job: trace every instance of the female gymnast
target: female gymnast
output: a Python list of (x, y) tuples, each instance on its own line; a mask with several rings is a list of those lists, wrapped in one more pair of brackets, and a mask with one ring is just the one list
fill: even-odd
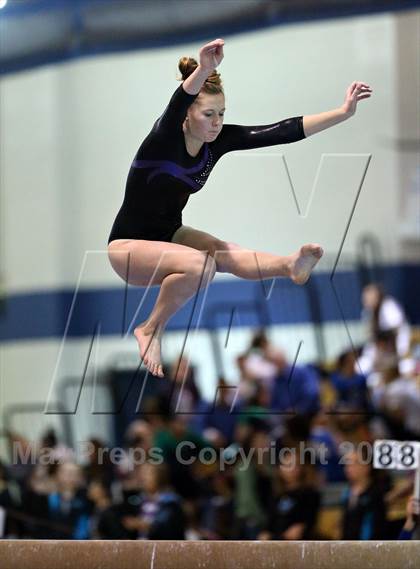
[(370, 96), (371, 88), (363, 82), (353, 82), (347, 90), (344, 104), (339, 108), (320, 114), (290, 118), (270, 125), (250, 126), (223, 124), (225, 101), (220, 75), (216, 70), (223, 58), (224, 40), (217, 39), (201, 47), (199, 54), (199, 64), (194, 58), (183, 58), (178, 62), (183, 81), (175, 91), (163, 114), (156, 120), (151, 131), (141, 145), (129, 171), (124, 200), (113, 225), (108, 243), (108, 254), (112, 267), (121, 278), (130, 284), (139, 286), (160, 285), (159, 295), (149, 317), (134, 330), (143, 363), (152, 374), (163, 377), (161, 358), (161, 338), (168, 319), (196, 293), (198, 289), (207, 285), (217, 272), (229, 273), (247, 279), (288, 277), (298, 284), (306, 283), (313, 268), (324, 252), (318, 244), (305, 245), (292, 255), (282, 256), (247, 250), (234, 243), (223, 241), (209, 234), (182, 224), (182, 211), (191, 195), (203, 187), (216, 163), (224, 154), (231, 151), (264, 147), (298, 141), (343, 121), (354, 115), (358, 101)]

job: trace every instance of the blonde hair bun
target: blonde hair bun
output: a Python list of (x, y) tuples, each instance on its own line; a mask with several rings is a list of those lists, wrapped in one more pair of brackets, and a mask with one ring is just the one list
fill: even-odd
[[(221, 75), (214, 69), (205, 82), (201, 90), (202, 91), (209, 94), (214, 94), (223, 93), (223, 89), (222, 84)], [(198, 62), (193, 58), (184, 56), (179, 61), (178, 68), (181, 74), (181, 78), (178, 78), (178, 80), (183, 81), (187, 79), (195, 70), (198, 66)]]

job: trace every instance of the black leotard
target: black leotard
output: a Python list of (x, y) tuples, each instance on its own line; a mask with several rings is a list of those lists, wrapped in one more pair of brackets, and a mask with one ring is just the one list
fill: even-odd
[(151, 131), (139, 148), (128, 174), (124, 200), (114, 222), (108, 242), (117, 239), (140, 239), (164, 241), (171, 241), (173, 234), (182, 224), (182, 212), (191, 194), (197, 192), (203, 187), (216, 163), (225, 153), (236, 150), (251, 149), (293, 142), (305, 138), (303, 127), (302, 116), (286, 119), (273, 124), (260, 126), (246, 126), (225, 124), (216, 139), (210, 143), (205, 142), (196, 157), (189, 155), (186, 148), (182, 126), (189, 107), (198, 95), (191, 95), (185, 92), (181, 84), (176, 90), (163, 114), (155, 123)]

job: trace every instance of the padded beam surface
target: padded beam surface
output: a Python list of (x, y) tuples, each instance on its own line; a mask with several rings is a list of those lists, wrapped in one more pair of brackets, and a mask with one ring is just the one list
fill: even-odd
[(0, 565), (2, 569), (116, 569), (211, 569), (367, 569), (420, 569), (420, 541), (344, 542), (333, 541), (289, 542), (189, 541), (66, 541), (0, 540)]

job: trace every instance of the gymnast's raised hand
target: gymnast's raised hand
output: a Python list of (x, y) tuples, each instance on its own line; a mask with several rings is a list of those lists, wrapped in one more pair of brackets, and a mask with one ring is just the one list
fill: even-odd
[(199, 54), (199, 64), (203, 71), (207, 71), (210, 73), (219, 66), (224, 56), (223, 49), (224, 43), (224, 39), (217, 39), (213, 41), (206, 44), (200, 49)]
[(362, 100), (370, 97), (372, 93), (371, 87), (367, 84), (362, 82), (354, 81), (349, 87), (346, 92), (345, 101), (342, 106), (343, 111), (350, 117), (356, 113), (357, 103)]

